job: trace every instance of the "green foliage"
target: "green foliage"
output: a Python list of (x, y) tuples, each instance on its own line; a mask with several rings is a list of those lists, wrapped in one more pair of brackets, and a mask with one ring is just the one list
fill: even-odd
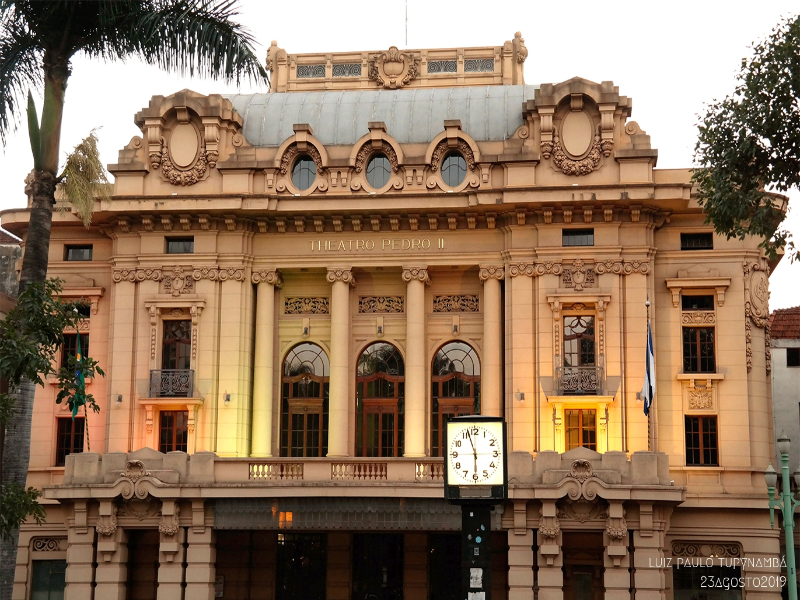
[(788, 231), (779, 228), (784, 215), (782, 211), (783, 199), (775, 195), (797, 187), (800, 183), (800, 17), (792, 17), (778, 24), (767, 39), (755, 45), (751, 59), (743, 59), (733, 94), (708, 105), (698, 124), (698, 140), (695, 147), (695, 162), (698, 167), (693, 176), (693, 181), (698, 187), (698, 201), (718, 233), (743, 239), (750, 234), (762, 239), (761, 246), (773, 259), (786, 244), (793, 260), (800, 257)]
[(38, 525), (45, 521), (45, 508), (39, 504), (37, 500), (41, 495), (40, 491), (32, 487), (25, 488), (14, 482), (10, 482), (0, 485), (0, 539), (7, 540), (11, 539), (13, 531), (30, 516)]
[(70, 204), (77, 209), (78, 214), (87, 228), (90, 224), (94, 205), (97, 200), (106, 200), (110, 199), (109, 190), (109, 182), (99, 155), (97, 145), (98, 139), (93, 129), (88, 136), (82, 140), (68, 156), (61, 177), (63, 190)]
[(29, 137), (34, 163), (34, 169), (38, 171), (42, 169), (41, 146), (41, 135), (36, 108), (32, 95), (29, 90), (28, 95), (28, 105), (27, 110)]
[(104, 376), (104, 372), (98, 365), (97, 361), (85, 355), (80, 361), (74, 356), (69, 356), (67, 360), (67, 366), (60, 369), (58, 373), (60, 391), (57, 396), (56, 403), (61, 404), (65, 399), (74, 416), (81, 406), (90, 408), (94, 413), (99, 413), (100, 409), (92, 394), (86, 394), (85, 386), (82, 382), (89, 378), (93, 378), (97, 375)]

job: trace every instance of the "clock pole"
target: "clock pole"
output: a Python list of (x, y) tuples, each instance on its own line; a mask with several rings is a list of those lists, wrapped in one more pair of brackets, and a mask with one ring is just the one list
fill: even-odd
[(461, 600), (491, 600), (491, 517), (494, 504), (503, 504), (507, 497), (507, 485), (506, 424), (502, 418), (473, 415), (450, 418), (445, 424), (445, 498), (462, 506), (462, 561)]

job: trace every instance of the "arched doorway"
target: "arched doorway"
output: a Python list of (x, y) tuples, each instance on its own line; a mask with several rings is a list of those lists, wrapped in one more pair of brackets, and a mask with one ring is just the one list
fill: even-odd
[(404, 361), (398, 349), (389, 343), (377, 342), (371, 344), (364, 349), (358, 360), (356, 385), (357, 394), (356, 403), (356, 455), (367, 457), (395, 457), (402, 456), (404, 448)]
[(285, 356), (282, 374), (282, 394), (280, 455), (286, 457), (324, 457), (327, 453), (328, 440), (329, 382), (330, 368), (328, 356), (320, 346), (312, 343), (302, 343), (293, 347)]
[(480, 361), (475, 350), (468, 344), (458, 341), (452, 341), (443, 345), (438, 351), (433, 359), (432, 372), (431, 454), (431, 456), (441, 456), (444, 433), (443, 425), (447, 418), (463, 415), (480, 414)]

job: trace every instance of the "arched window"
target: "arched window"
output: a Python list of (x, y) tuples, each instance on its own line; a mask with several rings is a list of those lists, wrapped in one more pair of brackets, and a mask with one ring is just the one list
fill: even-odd
[(307, 155), (301, 155), (295, 162), (292, 171), (292, 181), (295, 187), (301, 190), (306, 190), (312, 185), (316, 177), (316, 164), (312, 158)]
[(431, 456), (441, 456), (444, 433), (443, 425), (447, 418), (464, 415), (480, 414), (480, 361), (474, 349), (464, 342), (452, 341), (442, 346), (434, 357), (432, 368)]
[(395, 457), (402, 456), (404, 449), (404, 362), (397, 347), (387, 343), (379, 342), (367, 346), (359, 358), (357, 367), (356, 432), (356, 455), (368, 457)]
[(379, 189), (384, 187), (389, 181), (391, 173), (391, 165), (389, 160), (383, 153), (379, 153), (372, 156), (369, 161), (366, 171), (367, 181), (372, 188)]
[(311, 343), (301, 343), (290, 350), (286, 356), (283, 368), (280, 455), (295, 457), (324, 457), (327, 453), (328, 440), (329, 396), (329, 360), (324, 350), (318, 345)]
[(466, 170), (467, 166), (465, 158), (459, 152), (450, 152), (444, 159), (441, 164), (441, 175), (444, 182), (447, 186), (456, 187), (462, 183), (466, 175)]

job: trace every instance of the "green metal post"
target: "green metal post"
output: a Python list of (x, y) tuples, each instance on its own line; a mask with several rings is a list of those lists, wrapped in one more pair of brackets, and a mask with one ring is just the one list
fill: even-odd
[(797, 582), (795, 568), (794, 527), (794, 509), (796, 504), (790, 488), (789, 455), (781, 453), (782, 473), (782, 502), (783, 520), (785, 535), (788, 592), (789, 600), (798, 600), (797, 589)]

